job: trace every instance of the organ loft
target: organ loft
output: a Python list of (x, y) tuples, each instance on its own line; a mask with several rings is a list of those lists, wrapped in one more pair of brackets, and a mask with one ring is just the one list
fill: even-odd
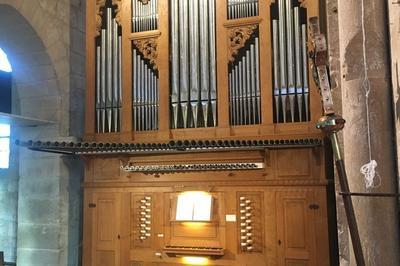
[[(42, 196), (55, 197), (40, 182), (29, 190), (18, 190), (19, 196), (28, 200), (18, 203), (17, 229), (13, 248), (5, 249), (6, 260), (15, 260), (22, 265), (68, 265), (103, 266), (176, 266), (180, 265), (253, 266), (398, 265), (398, 182), (394, 139), (397, 135), (395, 94), (390, 94), (388, 77), (399, 77), (395, 52), (387, 59), (387, 41), (382, 21), (384, 7), (375, 0), (367, 1), (271, 0), (88, 0), (79, 4), (82, 13), (79, 17), (71, 7), (70, 25), (81, 22), (84, 27), (80, 43), (82, 51), (71, 54), (69, 70), (72, 77), (81, 70), (84, 82), (81, 94), (71, 88), (79, 83), (70, 78), (69, 102), (57, 104), (57, 108), (70, 108), (69, 127), (58, 120), (65, 112), (47, 109), (41, 112), (57, 116), (34, 123), (51, 123), (19, 135), (16, 144), (20, 151), (19, 169), (24, 169), (24, 162), (39, 156), (37, 161), (58, 159), (49, 169), (67, 169), (69, 174), (78, 176), (75, 182), (58, 173), (56, 208)], [(32, 166), (22, 172), (19, 185), (31, 182), (23, 178), (36, 169)], [(56, 260), (45, 253), (58, 245)], [(74, 126), (79, 127), (81, 121), (82, 134), (72, 134)], [(52, 238), (43, 238), (52, 230), (61, 230)], [(78, 55), (85, 59), (73, 67), (74, 58)], [(50, 212), (62, 213), (58, 217), (46, 219)], [(71, 47), (74, 47), (74, 31), (70, 29)], [(51, 32), (41, 33), (44, 39), (51, 38)], [(55, 70), (61, 81), (60, 71), (69, 67), (60, 67)], [(54, 4), (51, 0), (45, 0), (37, 5)], [(392, 47), (397, 44), (395, 35), (391, 35)], [(21, 112), (29, 113), (21, 100)], [(78, 104), (83, 108), (72, 112)], [(369, 18), (377, 23), (373, 28)], [(42, 210), (34, 209), (42, 203)], [(38, 235), (41, 240), (31, 240)]]

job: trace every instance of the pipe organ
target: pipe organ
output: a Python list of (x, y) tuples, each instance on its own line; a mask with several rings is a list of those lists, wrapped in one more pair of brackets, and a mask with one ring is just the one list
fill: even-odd
[(80, 155), (85, 160), (83, 265), (131, 266), (160, 265), (329, 265), (329, 246), (332, 240), (328, 233), (333, 228), (328, 228), (328, 164), (323, 137), (314, 126), (321, 114), (319, 93), (311, 80), (307, 51), (309, 40), (307, 30), (309, 17), (320, 15), (319, 0), (87, 0), (87, 89), (85, 137), (83, 143), (26, 143), (31, 149)]

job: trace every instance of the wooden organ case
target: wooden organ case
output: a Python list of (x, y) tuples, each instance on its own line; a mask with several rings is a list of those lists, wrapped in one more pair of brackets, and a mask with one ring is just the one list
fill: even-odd
[(307, 18), (320, 15), (318, 0), (87, 0), (87, 65), (86, 142), (79, 144), (78, 153), (85, 157), (83, 265), (109, 266), (118, 265), (140, 266), (151, 265), (329, 265), (328, 224), (324, 146), (320, 132), (314, 127), (321, 114), (319, 94), (311, 79), (307, 54)]

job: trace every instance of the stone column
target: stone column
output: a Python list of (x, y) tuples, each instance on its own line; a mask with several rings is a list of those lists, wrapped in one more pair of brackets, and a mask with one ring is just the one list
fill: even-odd
[[(347, 0), (338, 2), (339, 21), (338, 19), (340, 49), (342, 104), (343, 116), (347, 121), (346, 126), (343, 132), (345, 161), (349, 177), (350, 189), (355, 192), (366, 192), (364, 177), (360, 172), (360, 167), (369, 161), (367, 134), (367, 124), (365, 92), (362, 86), (364, 78), (363, 41), (362, 20), (364, 20), (366, 37), (366, 58), (370, 85), (369, 104), (372, 159), (376, 160), (378, 164), (377, 170), (381, 178), (381, 187), (370, 190), (374, 192), (397, 192), (396, 183), (394, 130), (393, 125), (393, 115), (391, 95), (391, 85), (389, 79), (389, 68), (387, 28), (388, 24), (385, 1), (379, 0), (364, 0), (364, 19), (362, 13), (362, 0)], [(352, 197), (354, 204), (366, 265), (371, 266), (384, 266), (398, 265), (400, 260), (399, 253), (399, 221), (397, 201), (393, 198)], [(353, 257), (349, 265), (356, 265)]]

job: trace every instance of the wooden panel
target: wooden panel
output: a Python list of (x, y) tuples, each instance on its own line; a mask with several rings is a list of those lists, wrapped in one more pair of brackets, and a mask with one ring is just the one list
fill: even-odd
[(116, 259), (115, 252), (113, 251), (97, 251), (96, 253), (97, 263), (94, 265), (99, 266), (116, 266)]
[[(93, 193), (93, 202), (91, 202), (93, 212), (92, 233), (92, 256), (93, 254), (92, 265), (119, 265), (119, 258), (120, 218), (120, 211), (121, 197), (119, 193), (100, 193)], [(100, 264), (105, 263), (107, 264)]]
[(315, 239), (313, 213), (309, 206), (313, 201), (313, 192), (310, 190), (289, 190), (286, 192), (277, 192), (277, 211), (278, 251), (278, 257), (282, 265), (286, 265), (285, 262), (286, 259), (298, 259), (307, 261), (311, 265), (315, 265)]
[(293, 150), (280, 150), (276, 151), (276, 160), (275, 158), (276, 165), (277, 177), (280, 178), (296, 178), (296, 179), (300, 177), (304, 178), (311, 177), (310, 153), (310, 149), (295, 149)]
[(301, 260), (286, 260), (286, 261), (285, 265), (288, 266), (307, 266), (309, 265), (307, 261)]
[(97, 158), (93, 160), (93, 180), (114, 180), (119, 179), (120, 175), (120, 160), (117, 158), (107, 157), (105, 158)]

